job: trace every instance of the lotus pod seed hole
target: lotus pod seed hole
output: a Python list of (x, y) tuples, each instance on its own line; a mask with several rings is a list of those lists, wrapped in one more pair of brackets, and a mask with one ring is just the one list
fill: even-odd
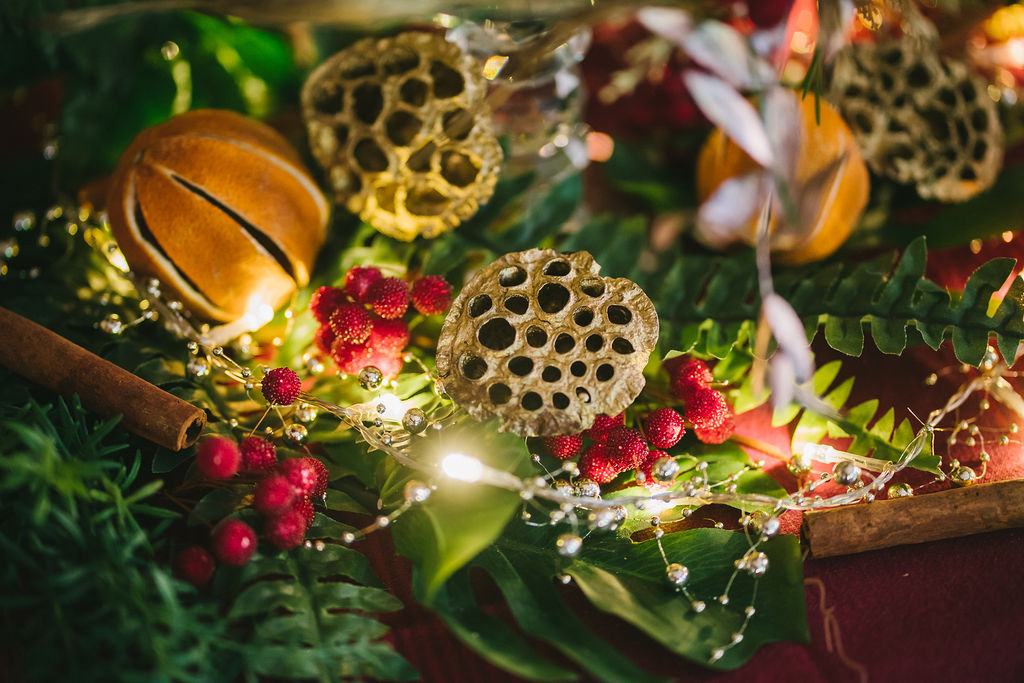
[(612, 342), (612, 349), (616, 352), (623, 355), (632, 354), (635, 350), (631, 342), (623, 338), (619, 337)]
[(540, 395), (535, 392), (528, 392), (522, 397), (521, 404), (522, 408), (529, 411), (535, 411), (542, 407), (543, 401)]
[(545, 266), (542, 272), (546, 275), (556, 277), (561, 277), (567, 275), (571, 272), (571, 266), (566, 261), (560, 260), (551, 260)]
[(568, 289), (561, 285), (556, 283), (547, 283), (541, 287), (537, 295), (537, 299), (540, 306), (544, 312), (552, 314), (561, 311), (569, 301), (570, 297), (570, 293)]
[(527, 279), (526, 271), (522, 268), (518, 266), (510, 266), (501, 270), (498, 275), (499, 284), (504, 287), (511, 287), (523, 284)]
[(520, 377), (528, 375), (533, 369), (534, 364), (533, 360), (524, 356), (517, 356), (508, 361), (508, 367), (509, 371)]
[(575, 340), (568, 334), (562, 333), (555, 339), (554, 348), (557, 353), (562, 354), (568, 353), (570, 351), (575, 347)]
[(509, 387), (502, 383), (495, 383), (489, 387), (488, 394), (490, 401), (495, 405), (502, 405), (507, 403), (511, 397), (511, 391)]
[(544, 346), (547, 342), (548, 337), (546, 332), (541, 328), (536, 326), (532, 326), (527, 329), (526, 338), (528, 345), (534, 348), (539, 348)]
[(548, 366), (543, 369), (542, 376), (543, 381), (551, 383), (560, 380), (562, 375), (561, 371), (556, 367), (552, 366)]
[(529, 300), (525, 297), (521, 295), (515, 295), (507, 298), (504, 303), (505, 308), (515, 314), (520, 315), (524, 314), (528, 310), (529, 304)]
[(459, 366), (462, 373), (467, 379), (476, 380), (482, 378), (487, 371), (488, 367), (486, 362), (480, 357), (470, 353), (463, 353), (460, 358), (459, 362)]
[(606, 314), (608, 320), (614, 324), (621, 325), (625, 325), (631, 322), (632, 318), (632, 312), (627, 308), (620, 305), (613, 305), (608, 307)]
[(478, 339), (482, 345), (489, 349), (496, 351), (500, 351), (506, 349), (514, 343), (516, 335), (516, 330), (504, 318), (494, 318), (482, 324), (478, 332)]
[(485, 294), (481, 294), (472, 299), (469, 304), (469, 315), (474, 318), (478, 317), (490, 310), (493, 304), (491, 298)]

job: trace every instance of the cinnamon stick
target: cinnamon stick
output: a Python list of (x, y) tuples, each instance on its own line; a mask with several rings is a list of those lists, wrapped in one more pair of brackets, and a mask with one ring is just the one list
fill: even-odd
[(952, 489), (918, 496), (874, 502), (804, 513), (801, 531), (802, 540), (811, 557), (818, 558), (850, 554), (900, 545), (920, 543), (1024, 526), (1024, 480), (1008, 480)]
[(206, 415), (203, 410), (168, 393), (39, 325), (0, 306), (0, 364), (31, 381), (63, 395), (78, 394), (87, 410), (105, 418), (123, 415), (122, 424), (127, 430), (159, 445), (177, 451), (194, 444), (206, 423)]

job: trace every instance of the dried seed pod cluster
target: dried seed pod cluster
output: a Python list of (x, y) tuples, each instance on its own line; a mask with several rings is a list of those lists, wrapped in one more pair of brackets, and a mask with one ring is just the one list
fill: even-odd
[(436, 367), (448, 394), (478, 420), (497, 415), (504, 430), (523, 435), (575, 434), (590, 426), (598, 414), (615, 415), (631, 404), (644, 386), (643, 370), (658, 338), (658, 316), (648, 296), (632, 281), (598, 276), (600, 267), (587, 252), (559, 254), (551, 249), (509, 253), (476, 274), (453, 304), (439, 336)]
[(492, 195), (502, 157), (485, 101), (486, 85), (476, 61), (440, 35), (409, 31), (390, 39), (364, 39), (327, 60), (312, 73), (302, 90), (302, 105), (312, 152), (327, 172), (336, 200), (387, 235), (408, 241), (419, 235), (431, 237), (448, 230), (469, 217)]
[(125, 151), (113, 177), (106, 205), (114, 235), (130, 266), (138, 273), (156, 277), (194, 312), (203, 317), (226, 322), (267, 305), (277, 308), (299, 286), (305, 285), (317, 253), (326, 236), (329, 205), (287, 141), (267, 125), (233, 112), (217, 110), (194, 110), (142, 131)]
[(984, 81), (970, 72), (964, 63), (940, 57), (929, 44), (918, 39), (904, 38), (879, 45), (860, 43), (852, 45), (838, 55), (835, 64), (830, 95), (853, 130), (863, 153), (874, 171), (904, 183), (914, 183), (922, 198), (952, 202), (963, 201), (991, 186), (1001, 166), (1003, 154), (1003, 136), (995, 104), (988, 95)]

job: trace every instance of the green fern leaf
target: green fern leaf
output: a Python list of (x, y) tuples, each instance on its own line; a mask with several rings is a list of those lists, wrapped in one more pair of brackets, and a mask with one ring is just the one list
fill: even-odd
[[(840, 368), (840, 361), (833, 361), (823, 366), (816, 371), (813, 383), (816, 392), (826, 404), (842, 414), (842, 418), (834, 421), (810, 411), (803, 411), (793, 429), (792, 446), (794, 451), (801, 450), (806, 443), (816, 443), (827, 437), (833, 438), (852, 437), (852, 441), (846, 450), (853, 453), (896, 462), (915, 437), (915, 431), (908, 418), (896, 425), (895, 410), (891, 407), (879, 416), (879, 400), (872, 399), (843, 410), (853, 388), (854, 381), (852, 377), (833, 385)], [(932, 453), (930, 444), (926, 444), (925, 448), (912, 462), (912, 466), (918, 469), (938, 473), (939, 458)], [(789, 410), (782, 410), (773, 415), (773, 425), (788, 424), (795, 415)]]
[[(368, 615), (402, 609), (402, 603), (380, 587), (369, 568), (366, 558), (354, 550), (331, 544), (320, 550), (302, 547), (278, 556), (257, 556), (242, 570), (239, 582), (253, 581), (234, 599), (229, 618), (250, 620), (252, 636), (246, 644), (260, 654), (248, 660), (247, 665), (254, 674), (291, 679), (310, 678), (333, 680), (367, 677), (386, 680), (408, 680), (416, 677), (416, 672), (401, 656), (377, 640), (388, 632), (388, 627)], [(318, 514), (318, 523), (327, 519)]]

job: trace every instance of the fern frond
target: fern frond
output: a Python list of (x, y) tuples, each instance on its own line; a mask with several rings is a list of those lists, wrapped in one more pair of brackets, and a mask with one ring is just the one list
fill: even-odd
[[(291, 679), (308, 678), (327, 680), (370, 678), (385, 680), (407, 680), (417, 677), (416, 673), (404, 658), (379, 639), (389, 628), (369, 615), (401, 609), (403, 604), (379, 586), (362, 553), (330, 543), (321, 550), (302, 547), (276, 557), (258, 555), (246, 566), (241, 581), (256, 579), (235, 598), (228, 617), (250, 619), (251, 638), (247, 644), (257, 654), (245, 664), (256, 675)], [(318, 515), (318, 525), (335, 524), (323, 515)], [(316, 535), (316, 527), (309, 533)]]
[[(834, 385), (842, 363), (837, 360), (826, 364), (817, 370), (813, 379), (814, 391), (825, 403), (842, 415), (842, 419), (832, 420), (807, 410), (800, 413), (800, 408), (794, 405), (773, 414), (773, 426), (788, 425), (799, 415), (792, 432), (792, 449), (797, 452), (806, 443), (817, 443), (827, 437), (834, 438), (853, 437), (853, 442), (844, 450), (853, 453), (896, 462), (915, 438), (915, 430), (909, 419), (904, 419), (897, 425), (895, 419), (895, 409), (891, 407), (880, 415), (879, 400), (872, 399), (851, 407), (846, 407), (855, 379), (851, 377)], [(926, 443), (924, 449), (911, 463), (917, 469), (938, 473), (939, 458), (932, 453), (931, 443)]]

